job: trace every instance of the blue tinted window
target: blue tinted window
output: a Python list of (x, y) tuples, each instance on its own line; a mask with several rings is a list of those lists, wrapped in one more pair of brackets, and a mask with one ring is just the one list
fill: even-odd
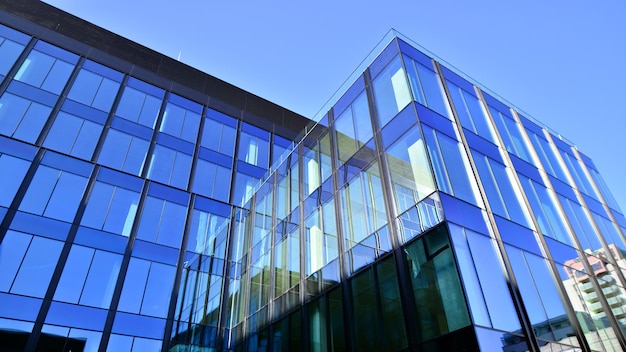
[(501, 261), (496, 245), (489, 237), (463, 229), (451, 224), (451, 236), (455, 249), (463, 281), (467, 288), (466, 292), (470, 293), (469, 301), (474, 320), (478, 324), (508, 331), (515, 331), (521, 328), (507, 285), (508, 277), (499, 269)]
[(583, 167), (576, 157), (567, 152), (563, 150), (559, 149), (565, 163), (569, 169), (572, 176), (575, 182), (575, 186), (582, 192), (598, 200), (595, 190), (592, 186), (588, 177), (583, 168)]
[(107, 352), (131, 352), (133, 341), (133, 337), (115, 334), (111, 334), (107, 347)]
[(431, 172), (426, 153), (426, 146), (422, 138), (420, 128), (415, 125), (387, 150), (389, 166), (392, 176), (393, 185), (396, 195), (396, 200), (398, 208), (398, 212), (402, 212), (415, 204), (433, 192), (435, 188), (432, 172)]
[(424, 125), (423, 128), (429, 152), (439, 187), (444, 191), (476, 205), (476, 199), (474, 193), (472, 182), (473, 181), (470, 177), (471, 173), (461, 171), (468, 170), (461, 151), (459, 143), (455, 140), (432, 129)]
[(380, 121), (380, 126), (383, 127), (388, 122), (411, 101), (411, 94), (409, 90), (404, 69), (403, 70), (400, 58), (396, 57), (373, 81), (373, 88), (377, 110)]
[(144, 164), (149, 145), (148, 141), (144, 139), (112, 129), (111, 128), (108, 132), (99, 157), (98, 162), (104, 165), (120, 170), (136, 175), (140, 175)]
[(251, 196), (253, 191), (259, 180), (258, 178), (238, 172), (235, 178), (234, 194), (233, 195), (232, 204), (239, 206), (243, 206), (246, 195)]
[(0, 198), (0, 206), (9, 207), (30, 165), (30, 162), (25, 160), (14, 157), (7, 154), (0, 154), (0, 173)]
[(77, 303), (80, 298), (81, 292), (89, 269), (89, 265), (92, 259), (93, 259), (94, 249), (74, 245), (70, 252), (58, 286), (54, 296), (54, 300), (72, 303)]
[[(161, 124), (160, 131), (184, 140), (195, 143), (197, 137), (200, 120), (200, 114), (191, 110), (182, 107), (171, 102), (168, 102), (164, 112), (163, 119)], [(189, 104), (194, 104), (196, 103), (186, 102)]]
[(131, 258), (119, 304), (118, 309), (127, 312), (160, 317), (166, 317), (168, 308), (170, 295), (172, 288), (175, 270), (174, 267), (158, 263), (151, 262), (135, 258)]
[(460, 87), (449, 81), (447, 82), (452, 100), (456, 108), (456, 111), (462, 126), (478, 135), (495, 143), (490, 123), (484, 109), (482, 102), (473, 94), (466, 91)]
[[(68, 98), (103, 111), (109, 111), (114, 100), (120, 85), (118, 81), (113, 80), (83, 67), (80, 71), (68, 95)], [(91, 65), (98, 65), (96, 64), (91, 62)]]
[[(65, 345), (66, 351), (73, 351), (79, 349), (85, 352), (97, 352), (101, 337), (101, 333), (92, 331), (73, 328), (69, 328), (46, 324), (42, 328), (42, 335), (35, 350), (49, 350), (50, 347), (58, 344)], [(102, 323), (101, 321), (102, 315), (100, 311), (96, 311), (78, 308), (65, 304), (53, 303), (50, 309), (46, 322), (50, 321), (60, 325), (78, 325), (96, 329), (101, 328)], [(73, 321), (81, 321), (81, 323), (77, 323)]]
[[(236, 133), (236, 121), (234, 118), (224, 115), (220, 115), (221, 120), (217, 120), (207, 116), (204, 123), (201, 144), (204, 147), (229, 156), (233, 156)], [(228, 121), (228, 123), (221, 121), (222, 120)]]
[(81, 221), (81, 225), (87, 226), (129, 237), (136, 214), (139, 198), (139, 193), (120, 187), (101, 182), (97, 182), (91, 193), (86, 209)]
[(386, 224), (385, 206), (382, 197), (382, 187), (377, 164), (373, 164), (369, 169), (361, 172), (346, 185), (341, 191), (344, 202), (342, 210), (344, 218), (343, 217), (344, 235), (346, 244), (346, 248), (351, 248), (371, 234)]
[(54, 296), (55, 300), (71, 303), (79, 303), (85, 305), (103, 308), (108, 308), (116, 283), (121, 263), (121, 255), (74, 245), (71, 250), (57, 289)]
[(273, 164), (280, 160), (281, 157), (285, 157), (288, 150), (292, 150), (293, 148), (292, 142), (286, 139), (276, 135), (274, 135), (274, 141), (272, 155), (272, 164)]
[(31, 143), (36, 141), (52, 109), (49, 107), (17, 96), (6, 92), (0, 98), (0, 133), (9, 136)]
[(102, 130), (102, 126), (91, 121), (61, 111), (57, 116), (44, 142), (44, 146), (49, 148), (75, 156), (80, 158), (90, 160), (98, 141)]
[(225, 258), (226, 241), (230, 222), (228, 218), (209, 213), (201, 210), (194, 209), (189, 235), (187, 247), (188, 250), (208, 255), (212, 255), (221, 258)]
[(488, 200), (493, 212), (497, 214), (524, 225), (528, 226), (527, 218), (521, 204), (521, 201), (514, 190), (513, 186), (506, 167), (498, 162), (472, 149), (472, 154), (477, 168), (480, 179), (485, 188)]
[(56, 94), (59, 94), (64, 87), (75, 65), (55, 57), (37, 50), (32, 50), (16, 74), (14, 79)]
[(185, 153), (159, 145), (156, 145), (151, 160), (147, 177), (153, 180), (168, 184), (186, 190), (188, 182), (192, 160), (191, 156)]
[(117, 108), (116, 115), (128, 120), (153, 129), (161, 107), (161, 103), (162, 99), (134, 88), (128, 86), (125, 87), (119, 104)]
[[(545, 171), (549, 174), (555, 177), (560, 177), (560, 175), (557, 175), (555, 170), (561, 170), (559, 164), (554, 167), (552, 159), (548, 155), (552, 153), (549, 143), (541, 136), (530, 130), (527, 130), (528, 135), (542, 164)], [(562, 180), (566, 180), (563, 175)], [(562, 170), (561, 173), (562, 176)]]
[(20, 210), (64, 221), (71, 222), (79, 205), (82, 195), (87, 183), (87, 179), (83, 177), (64, 171), (58, 170), (41, 165), (38, 169), (19, 208)]
[(598, 235), (591, 223), (588, 215), (580, 204), (567, 198), (557, 194), (560, 201), (572, 227), (580, 243), (583, 250), (590, 250), (594, 251), (602, 248), (602, 245), (598, 237)]
[(507, 251), (525, 307), (528, 313), (532, 326), (541, 326), (548, 323), (550, 327), (542, 329), (536, 329), (537, 337), (546, 340), (564, 342), (578, 346), (577, 341), (564, 334), (557, 333), (557, 331), (574, 331), (568, 319), (562, 319), (566, 316), (566, 311), (561, 297), (554, 283), (545, 259), (520, 250), (511, 246), (507, 246)]
[(605, 200), (610, 207), (618, 211), (620, 208), (608, 187), (607, 186), (599, 172), (592, 167), (586, 164), (588, 170), (592, 178), (599, 189), (601, 194), (603, 195)]
[[(63, 245), (62, 242), (57, 241), (10, 231), (6, 235), (14, 237), (5, 243), (3, 240), (2, 247), (6, 245), (8, 250), (15, 251), (14, 256), (23, 258), (18, 271), (15, 276), (10, 292), (14, 293), (43, 298), (47, 289), (58, 260)], [(24, 247), (25, 242), (30, 242), (25, 252), (16, 252)], [(9, 247), (10, 243), (19, 244), (13, 248)]]
[(238, 159), (256, 166), (267, 168), (269, 159), (269, 140), (245, 132), (241, 132), (240, 134)]
[(6, 75), (24, 49), (24, 45), (11, 40), (4, 37), (0, 35), (0, 56), (2, 59), (0, 62), (0, 79)]
[(367, 98), (364, 91), (346, 109), (337, 116), (334, 123), (338, 142), (337, 143), (339, 151), (339, 160), (344, 162), (357, 151), (356, 150), (366, 144), (371, 138), (373, 134)]
[(614, 244), (618, 248), (623, 251), (626, 249), (626, 244), (623, 239), (617, 231), (616, 225), (608, 219), (593, 212), (591, 213), (597, 225), (605, 240), (609, 245)]
[(162, 345), (162, 341), (158, 340), (135, 337), (134, 340), (133, 345), (132, 352), (149, 351), (157, 351), (161, 350)]
[(569, 232), (566, 228), (562, 218), (551, 198), (546, 187), (530, 179), (520, 175), (519, 177), (534, 214), (544, 235), (548, 236), (573, 246)]
[(227, 202), (230, 191), (231, 170), (228, 168), (200, 159), (198, 159), (194, 181), (193, 192), (226, 202)]
[(137, 238), (165, 245), (176, 248), (180, 247), (183, 232), (186, 218), (186, 207), (182, 205), (169, 201), (149, 196), (146, 200), (142, 214), (141, 222), (137, 234)]
[(9, 292), (24, 256), (31, 242), (32, 236), (16, 232), (9, 230), (0, 244), (0, 270), (3, 274), (0, 277), (0, 291)]
[(507, 151), (530, 163), (533, 163), (522, 135), (520, 126), (508, 113), (500, 111), (493, 107), (489, 106), (491, 113), (500, 135), (504, 143), (504, 146)]
[(439, 77), (432, 69), (425, 66), (405, 55), (403, 56), (407, 70), (409, 79), (415, 100), (420, 103), (427, 106), (442, 115), (446, 116), (450, 116), (450, 110), (444, 92), (442, 84)]

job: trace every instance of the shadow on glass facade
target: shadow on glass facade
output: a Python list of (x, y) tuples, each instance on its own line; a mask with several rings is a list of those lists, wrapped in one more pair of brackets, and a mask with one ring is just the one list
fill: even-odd
[(626, 262), (625, 219), (591, 160), (560, 136), (394, 32), (383, 39), (376, 52), (322, 115), (310, 120), (40, 2), (25, 5), (10, 0), (0, 6), (0, 244), (0, 349), (8, 351), (485, 351), (620, 351), (626, 349)]

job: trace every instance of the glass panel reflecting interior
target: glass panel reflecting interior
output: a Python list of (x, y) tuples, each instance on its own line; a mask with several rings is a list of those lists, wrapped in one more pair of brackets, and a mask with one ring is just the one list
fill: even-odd
[(435, 191), (435, 185), (426, 154), (426, 147), (421, 135), (420, 127), (414, 126), (387, 150), (387, 158), (395, 193), (396, 204), (398, 208), (398, 212), (402, 212)]
[(376, 106), (381, 128), (385, 125), (412, 100), (407, 81), (406, 75), (399, 56), (392, 61), (388, 65), (372, 82)]

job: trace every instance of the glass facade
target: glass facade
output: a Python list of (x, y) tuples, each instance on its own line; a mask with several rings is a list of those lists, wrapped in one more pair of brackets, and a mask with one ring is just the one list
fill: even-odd
[[(206, 89), (213, 77), (193, 71), (198, 80), (182, 78), (187, 68), (156, 53), (144, 61), (132, 55), (147, 49), (123, 40), (131, 54), (111, 54), (79, 33), (57, 33), (46, 27), (47, 11), (70, 16), (41, 3), (34, 14), (18, 7), (0, 11), (0, 236), (0, 350), (15, 351), (487, 351), (626, 351), (626, 220), (590, 158), (551, 131), (421, 51), (396, 32), (380, 45), (380, 55), (359, 69), (359, 76), (319, 119), (309, 120), (257, 97), (221, 81)], [(113, 35), (78, 19), (76, 29), (86, 28), (104, 37)], [(169, 66), (149, 69), (153, 60)]]

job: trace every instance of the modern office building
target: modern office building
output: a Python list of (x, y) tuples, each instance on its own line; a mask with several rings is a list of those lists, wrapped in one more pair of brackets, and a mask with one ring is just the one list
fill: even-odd
[(625, 218), (590, 159), (562, 137), (394, 32), (390, 33), (321, 115), (309, 119), (41, 2), (9, 0), (0, 3), (0, 350), (7, 351), (618, 351), (626, 350)]

